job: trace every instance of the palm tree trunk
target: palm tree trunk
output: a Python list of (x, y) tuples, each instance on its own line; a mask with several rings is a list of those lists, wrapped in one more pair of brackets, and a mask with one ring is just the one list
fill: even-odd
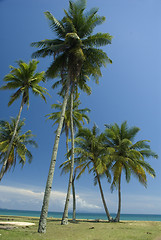
[[(66, 139), (66, 146), (67, 154), (69, 152), (69, 148), (68, 143), (69, 145), (69, 139), (68, 134), (67, 132)], [(70, 158), (67, 159), (70, 160)]]
[(114, 221), (117, 222), (121, 221), (120, 220), (121, 205), (121, 175), (119, 176), (118, 189), (118, 211), (116, 217)]
[(102, 200), (106, 214), (109, 221), (112, 221), (112, 217), (111, 217), (109, 212), (105, 201), (103, 192), (100, 180), (99, 174), (98, 174), (96, 170), (97, 178), (99, 186), (102, 199)]
[(71, 143), (72, 147), (71, 162), (70, 174), (69, 178), (68, 189), (66, 199), (63, 215), (62, 219), (61, 224), (64, 225), (68, 224), (68, 211), (70, 196), (72, 183), (73, 177), (74, 160), (74, 138), (73, 121), (73, 88), (71, 91), (71, 106), (70, 110), (71, 132)]
[(59, 142), (61, 132), (64, 120), (64, 117), (67, 103), (68, 99), (69, 89), (70, 85), (70, 81), (68, 81), (66, 91), (64, 98), (61, 114), (60, 120), (58, 126), (56, 133), (54, 144), (51, 161), (49, 171), (46, 185), (43, 202), (40, 218), (39, 223), (38, 232), (41, 233), (46, 233), (46, 223), (48, 211), (49, 201), (52, 185), (54, 172), (55, 168), (57, 154)]
[(72, 182), (72, 186), (73, 200), (73, 218), (72, 219), (74, 223), (76, 220), (76, 202), (75, 191), (74, 178), (75, 180), (74, 176)]
[(1, 181), (5, 172), (5, 169), (8, 159), (9, 156), (12, 148), (13, 143), (17, 130), (18, 125), (20, 118), (22, 110), (24, 105), (24, 100), (22, 96), (22, 99), (18, 115), (17, 120), (15, 127), (14, 132), (13, 134), (10, 142), (9, 145), (6, 155), (6, 157), (5, 157), (3, 165), (1, 169), (0, 176), (0, 181)]
[[(72, 186), (73, 200), (73, 219), (72, 219), (74, 223), (76, 220), (76, 204), (75, 189), (74, 183), (75, 179), (75, 174), (74, 174), (72, 182)], [(69, 147), (68, 146), (69, 140), (68, 136), (68, 132), (67, 130), (66, 137), (66, 144), (67, 154), (69, 151)], [(70, 160), (69, 158), (68, 160)]]

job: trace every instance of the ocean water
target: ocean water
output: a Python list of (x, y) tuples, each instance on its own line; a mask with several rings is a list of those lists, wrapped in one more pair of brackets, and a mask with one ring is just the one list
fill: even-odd
[[(147, 214), (121, 214), (121, 215), (120, 219), (123, 220), (144, 221), (161, 221), (161, 215)], [(16, 210), (0, 209), (0, 215), (11, 216), (24, 216), (39, 217), (40, 215), (40, 211), (32, 211), (20, 210)], [(103, 213), (77, 213), (76, 216), (77, 219), (98, 219), (107, 220), (107, 218), (105, 214)], [(58, 218), (62, 218), (62, 212), (49, 212), (48, 215), (48, 217)], [(72, 218), (72, 213), (69, 213), (69, 218)], [(113, 218), (114, 216), (115, 218), (115, 214), (111, 214)]]

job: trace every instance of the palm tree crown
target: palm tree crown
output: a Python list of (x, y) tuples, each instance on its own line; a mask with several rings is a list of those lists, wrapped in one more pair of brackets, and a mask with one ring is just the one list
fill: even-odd
[(32, 46), (40, 48), (41, 49), (33, 53), (33, 57), (44, 57), (54, 55), (54, 60), (50, 66), (47, 71), (47, 76), (53, 78), (61, 74), (62, 80), (64, 75), (67, 71), (70, 78), (73, 83), (82, 87), (83, 83), (89, 80), (89, 76), (91, 76), (97, 81), (101, 74), (100, 67), (111, 61), (108, 57), (106, 53), (102, 51), (99, 47), (104, 46), (111, 43), (112, 37), (107, 33), (99, 33), (92, 35), (94, 28), (105, 21), (105, 17), (101, 17), (97, 15), (98, 9), (94, 8), (88, 12), (84, 13), (86, 6), (86, 1), (80, 0), (75, 2), (69, 1), (69, 10), (65, 12), (65, 16), (62, 20), (58, 21), (50, 12), (45, 12), (45, 15), (49, 21), (51, 29), (57, 34), (58, 38), (53, 40), (45, 40), (33, 43), (32, 42)]
[[(107, 170), (106, 161), (106, 154), (107, 152), (105, 148), (103, 143), (104, 139), (104, 134), (99, 134), (99, 130), (95, 124), (92, 129), (92, 130), (85, 128), (79, 129), (78, 133), (76, 135), (76, 148), (75, 150), (77, 155), (76, 162), (79, 160), (80, 164), (84, 164), (84, 167), (80, 173), (78, 177), (84, 172), (85, 168), (89, 168), (89, 172), (93, 171), (95, 177), (96, 175), (96, 170), (98, 174), (102, 174)], [(97, 178), (96, 176), (95, 181)], [(91, 164), (91, 169), (90, 167)]]
[[(90, 120), (86, 113), (89, 113), (90, 111), (91, 110), (87, 108), (81, 109), (79, 109), (79, 106), (81, 103), (79, 99), (78, 100), (79, 96), (80, 95), (75, 96), (73, 104), (73, 122), (75, 132), (77, 127), (78, 129), (82, 127), (82, 123), (84, 126), (85, 120), (88, 124)], [(56, 103), (58, 104), (52, 104), (51, 108), (59, 110), (57, 112), (53, 112), (53, 113), (45, 115), (49, 118), (47, 119), (49, 119), (54, 121), (53, 126), (59, 123), (61, 114), (62, 107), (62, 103), (60, 102)], [(70, 121), (70, 97), (68, 100), (66, 109), (64, 119), (63, 125), (62, 132), (65, 132), (67, 137), (69, 135), (70, 123), (71, 119)]]
[[(30, 130), (24, 133), (22, 133), (22, 129), (25, 123), (24, 124), (24, 119), (20, 121), (19, 122), (17, 130), (12, 146), (7, 162), (5, 169), (5, 172), (11, 168), (11, 167), (15, 167), (18, 158), (20, 164), (24, 165), (26, 161), (26, 157), (28, 160), (30, 164), (33, 158), (31, 153), (27, 148), (26, 146), (29, 145), (36, 147), (37, 147), (36, 141), (32, 140), (34, 136)], [(13, 118), (11, 118), (11, 124), (7, 121), (0, 121), (0, 158), (1, 164), (3, 164), (8, 148), (10, 142), (12, 137), (17, 119)]]
[(154, 171), (146, 161), (145, 163), (145, 158), (151, 157), (158, 158), (157, 154), (152, 151), (149, 144), (150, 140), (141, 140), (134, 143), (133, 142), (136, 136), (140, 129), (138, 127), (134, 127), (128, 128), (127, 123), (126, 121), (122, 123), (120, 128), (116, 123), (113, 125), (106, 125), (107, 127), (105, 131), (106, 138), (106, 142), (109, 152), (110, 160), (113, 164), (112, 170), (113, 170), (114, 175), (113, 184), (115, 184), (118, 180), (118, 175), (121, 174), (121, 173), (124, 168), (127, 182), (131, 181), (130, 180), (131, 173), (136, 176), (143, 185), (146, 186), (147, 182), (146, 174), (145, 173), (145, 169), (151, 176), (155, 177), (155, 173)]
[(38, 85), (41, 81), (45, 81), (44, 72), (39, 73), (35, 73), (37, 67), (38, 61), (34, 60), (28, 62), (30, 63), (27, 64), (21, 60), (17, 62), (18, 64), (18, 68), (16, 68), (12, 66), (10, 66), (11, 70), (9, 74), (8, 74), (4, 77), (4, 81), (7, 82), (6, 85), (2, 86), (0, 89), (4, 90), (7, 89), (19, 89), (11, 96), (10, 100), (8, 104), (9, 106), (17, 99), (22, 95), (23, 99), (23, 104), (25, 104), (29, 105), (29, 90), (31, 89), (34, 95), (40, 95), (41, 98), (46, 101), (44, 94), (47, 94), (47, 89)]

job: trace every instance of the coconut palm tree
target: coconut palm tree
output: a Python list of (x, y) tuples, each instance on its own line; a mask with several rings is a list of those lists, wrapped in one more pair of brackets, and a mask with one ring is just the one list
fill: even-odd
[[(84, 121), (85, 119), (88, 124), (89, 122), (89, 118), (85, 113), (85, 112), (89, 112), (91, 111), (87, 108), (83, 109), (79, 109), (80, 101), (78, 98), (79, 98), (79, 94), (76, 94), (74, 98), (73, 109), (73, 125), (75, 132), (76, 130), (76, 128), (80, 128), (82, 127), (81, 123), (84, 124)], [(65, 131), (66, 137), (66, 145), (67, 153), (69, 150), (68, 144), (69, 142), (69, 132), (71, 123), (70, 122), (70, 110), (71, 102), (69, 97), (65, 113), (64, 121), (63, 125), (62, 132)], [(70, 180), (69, 182), (66, 200), (63, 216), (62, 221), (64, 221), (64, 219), (68, 219), (68, 208), (70, 195), (69, 191), (70, 187)], [(49, 118), (48, 119), (56, 120), (55, 121), (53, 125), (54, 125), (59, 122), (60, 114), (61, 116), (61, 111), (57, 112), (55, 112), (51, 114), (48, 114)], [(73, 176), (72, 184), (73, 196), (73, 210), (74, 208), (73, 215), (73, 222), (75, 219), (75, 191), (74, 182), (75, 176)], [(61, 110), (62, 106), (61, 102), (57, 104), (53, 104), (52, 107), (53, 108)], [(71, 164), (71, 160), (70, 163), (68, 166), (68, 172), (70, 172)]]
[(94, 184), (98, 183), (101, 195), (102, 200), (107, 217), (109, 221), (112, 221), (112, 219), (109, 212), (106, 204), (102, 187), (100, 177), (102, 174), (106, 174), (109, 182), (110, 180), (110, 174), (107, 167), (107, 153), (106, 149), (104, 145), (104, 134), (99, 134), (99, 130), (95, 124), (92, 129), (92, 130), (85, 128), (80, 129), (76, 135), (76, 141), (75, 139), (76, 145), (75, 151), (77, 155), (75, 159), (76, 165), (80, 166), (81, 170), (77, 177), (77, 180), (87, 168), (89, 172), (93, 172), (94, 176)]
[(146, 172), (155, 178), (155, 173), (154, 169), (150, 165), (150, 164), (145, 161), (145, 157), (146, 158), (152, 157), (157, 158), (157, 154), (152, 151), (149, 144), (150, 140), (141, 140), (134, 143), (134, 138), (135, 138), (140, 129), (137, 127), (133, 127), (129, 128), (126, 121), (121, 124), (120, 128), (116, 123), (112, 125), (106, 125), (105, 134), (106, 138), (105, 142), (108, 150), (109, 150), (108, 163), (112, 171), (113, 175), (113, 179), (111, 187), (112, 191), (114, 187), (118, 187), (118, 198), (119, 200), (118, 205), (118, 209), (117, 214), (115, 220), (117, 223), (120, 219), (121, 205), (121, 182), (122, 172), (124, 171), (127, 183), (130, 181), (131, 174), (138, 178), (139, 182), (146, 187), (147, 185), (147, 181)]
[(35, 73), (37, 67), (38, 61), (34, 60), (28, 62), (30, 63), (27, 64), (21, 60), (17, 62), (17, 63), (19, 67), (17, 68), (10, 66), (11, 70), (9, 74), (8, 74), (4, 77), (4, 81), (7, 82), (6, 85), (2, 86), (0, 89), (3, 90), (13, 89), (17, 89), (17, 91), (12, 95), (8, 104), (9, 107), (15, 100), (17, 100), (21, 95), (22, 97), (21, 103), (17, 119), (15, 126), (14, 132), (12, 136), (11, 141), (8, 147), (8, 149), (0, 174), (0, 181), (2, 179), (6, 165), (8, 160), (7, 160), (10, 154), (12, 147), (12, 146), (17, 129), (23, 107), (26, 104), (29, 108), (29, 90), (31, 89), (32, 93), (37, 96), (38, 95), (44, 100), (46, 101), (44, 94), (47, 94), (47, 89), (38, 85), (40, 82), (45, 80), (45, 76), (44, 78), (45, 72)]
[(62, 20), (58, 21), (50, 12), (46, 12), (45, 15), (49, 21), (51, 29), (56, 33), (58, 38), (50, 40), (48, 39), (33, 43), (31, 45), (39, 48), (41, 48), (32, 55), (35, 57), (39, 57), (54, 56), (54, 59), (46, 73), (48, 77), (53, 78), (61, 75), (62, 86), (65, 90), (63, 105), (59, 124), (57, 129), (52, 156), (44, 197), (40, 219), (38, 232), (46, 232), (46, 221), (48, 209), (50, 193), (51, 191), (56, 159), (60, 135), (63, 122), (69, 92), (70, 90), (71, 104), (71, 132), (72, 156), (71, 173), (74, 165), (74, 145), (72, 113), (73, 105), (73, 94), (78, 85), (81, 89), (89, 79), (91, 77), (98, 82), (98, 78), (101, 76), (101, 72), (100, 68), (111, 62), (106, 53), (99, 48), (100, 47), (111, 43), (112, 37), (106, 33), (105, 34), (99, 33), (92, 35), (94, 28), (98, 25), (104, 22), (105, 18), (97, 15), (98, 9), (94, 8), (87, 13), (83, 13), (86, 7), (86, 0), (78, 0), (80, 1), (73, 2), (69, 1), (69, 10), (65, 12), (65, 16)]
[[(80, 104), (80, 100), (78, 99), (79, 95), (77, 95), (79, 94), (75, 95), (73, 106), (73, 125), (75, 132), (76, 130), (76, 128), (80, 128), (82, 127), (81, 123), (84, 124), (84, 121), (85, 119), (88, 124), (89, 122), (89, 117), (84, 113), (86, 112), (90, 112), (89, 108), (81, 109), (78, 108)], [(69, 142), (69, 131), (71, 123), (70, 122), (70, 105), (71, 107), (70, 99), (68, 99), (67, 107), (65, 113), (64, 121), (63, 125), (62, 132), (65, 131), (66, 137), (66, 145), (67, 153), (69, 150), (68, 144)], [(69, 192), (70, 186), (70, 182), (69, 182), (66, 200), (63, 216), (65, 216), (62, 221), (64, 221), (64, 219), (68, 219), (68, 208), (70, 195)], [(59, 122), (60, 114), (61, 116), (61, 111), (57, 112), (55, 112), (51, 114), (48, 114), (49, 118), (47, 119), (51, 119), (55, 121), (53, 125), (54, 125)], [(73, 199), (73, 207), (74, 211), (73, 216), (73, 222), (75, 218), (75, 194), (74, 181), (75, 177), (74, 176), (72, 181)], [(61, 102), (57, 104), (53, 104), (52, 106), (53, 108), (61, 110), (62, 106)], [(71, 160), (70, 163), (68, 166), (68, 170), (70, 169), (71, 165)]]
[[(7, 162), (5, 166), (4, 173), (5, 173), (13, 167), (14, 168), (16, 164), (17, 160), (19, 160), (19, 163), (23, 165), (22, 166), (26, 163), (26, 159), (27, 159), (30, 164), (32, 160), (32, 155), (30, 151), (28, 150), (27, 145), (31, 145), (32, 146), (37, 147), (36, 141), (32, 140), (34, 136), (30, 130), (24, 133), (22, 133), (22, 129), (25, 123), (24, 124), (25, 119), (22, 120), (20, 120), (18, 124), (16, 133), (13, 142), (11, 150), (9, 155), (7, 159)], [(6, 162), (6, 156), (8, 149), (10, 143), (12, 138), (17, 121), (17, 118), (11, 118), (11, 124), (7, 121), (0, 121), (0, 164), (4, 165), (3, 164), (5, 160)]]

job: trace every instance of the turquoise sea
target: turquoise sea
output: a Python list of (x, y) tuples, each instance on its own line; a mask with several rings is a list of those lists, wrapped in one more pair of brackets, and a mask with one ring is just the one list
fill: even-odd
[[(161, 215), (147, 214), (121, 214), (121, 220), (125, 220), (142, 221), (161, 221)], [(32, 211), (20, 210), (16, 210), (0, 209), (0, 215), (13, 216), (26, 216), (39, 217), (40, 215), (40, 211)], [(78, 218), (76, 219), (98, 219), (107, 220), (107, 218), (105, 214), (103, 213), (77, 213), (76, 217)], [(62, 216), (62, 212), (49, 212), (48, 215), (50, 217), (57, 218), (61, 218)], [(72, 218), (72, 213), (69, 213), (69, 218)], [(113, 218), (116, 215), (112, 214), (111, 214)]]

